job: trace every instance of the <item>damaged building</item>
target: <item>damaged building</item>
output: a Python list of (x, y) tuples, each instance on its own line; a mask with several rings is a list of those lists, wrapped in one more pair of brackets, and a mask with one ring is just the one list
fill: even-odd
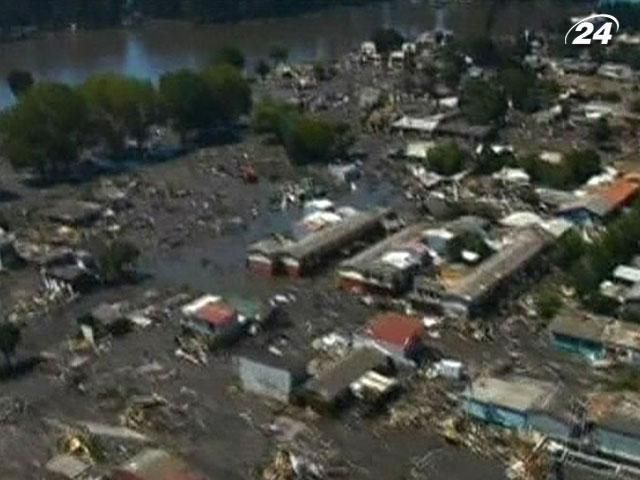
[(384, 236), (386, 232), (385, 220), (391, 215), (390, 209), (377, 209), (372, 211), (358, 212), (330, 225), (308, 234), (296, 241), (277, 239), (270, 239), (253, 244), (249, 247), (247, 263), (249, 269), (257, 273), (272, 275), (284, 274), (295, 278), (308, 275), (327, 261), (338, 256), (343, 251), (353, 247), (358, 242), (372, 242)]
[(537, 226), (531, 226), (520, 230), (498, 251), (461, 278), (454, 276), (438, 280), (427, 277), (418, 277), (411, 299), (419, 306), (436, 306), (451, 314), (465, 316), (477, 314), (494, 299), (503, 299), (504, 295), (520, 278), (533, 271), (539, 257), (554, 243), (554, 237), (545, 230)]
[(348, 291), (359, 293), (369, 292), (374, 293), (399, 294), (409, 290), (412, 286), (414, 277), (429, 260), (428, 250), (423, 240), (426, 223), (419, 223), (405, 228), (380, 242), (366, 249), (355, 256), (341, 263), (338, 269), (340, 287)]

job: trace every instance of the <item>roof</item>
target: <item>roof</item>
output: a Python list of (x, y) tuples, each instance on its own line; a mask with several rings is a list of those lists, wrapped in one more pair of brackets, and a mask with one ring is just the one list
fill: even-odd
[(511, 276), (545, 249), (553, 241), (553, 237), (542, 229), (536, 226), (532, 226), (520, 231), (513, 240), (500, 251), (491, 256), (477, 267), (468, 275), (448, 289), (449, 293), (459, 296), (469, 301), (474, 301), (479, 299), (485, 294), (490, 291), (506, 278)]
[(114, 470), (115, 480), (206, 480), (203, 476), (193, 473), (187, 465), (182, 461), (163, 450), (155, 449), (146, 449), (141, 452), (119, 467)]
[(607, 325), (603, 333), (603, 341), (617, 347), (628, 348), (640, 351), (640, 325), (634, 323), (621, 321), (615, 321)]
[(357, 213), (342, 221), (321, 230), (306, 237), (284, 249), (283, 255), (297, 259), (301, 259), (310, 255), (323, 253), (355, 239), (364, 233), (380, 226), (383, 218), (389, 214), (390, 210), (386, 209), (378, 209), (373, 211)]
[(420, 320), (414, 317), (392, 312), (376, 314), (367, 330), (368, 335), (377, 340), (383, 341), (390, 344), (404, 348), (412, 342), (421, 338), (424, 333), (424, 326)]
[(387, 357), (377, 350), (370, 348), (363, 348), (354, 351), (334, 366), (308, 381), (306, 385), (306, 390), (320, 397), (325, 401), (329, 402), (333, 401), (350, 387), (350, 384), (361, 377), (369, 371), (386, 363)]
[(625, 265), (618, 265), (614, 270), (612, 274), (614, 278), (628, 282), (634, 284), (640, 282), (640, 269), (633, 267)]
[(427, 224), (421, 222), (407, 227), (379, 242), (366, 249), (355, 256), (341, 263), (341, 269), (348, 270), (356, 270), (365, 272), (376, 271), (388, 267), (401, 270), (407, 266), (404, 260), (407, 256), (401, 256), (402, 253), (407, 253), (413, 259), (420, 256), (420, 241), (423, 237), (422, 233)]
[(237, 317), (237, 312), (235, 308), (222, 301), (222, 297), (210, 295), (204, 295), (182, 307), (182, 313), (190, 317), (199, 319), (217, 327), (226, 326), (234, 322)]
[(620, 207), (632, 200), (637, 195), (640, 190), (640, 187), (635, 183), (622, 179), (613, 183), (603, 190), (599, 192), (599, 196), (615, 207)]
[(549, 331), (554, 334), (575, 338), (597, 342), (601, 342), (606, 323), (601, 319), (597, 319), (592, 316), (585, 315), (584, 313), (571, 311), (565, 311), (555, 317), (549, 327)]
[(463, 395), (466, 399), (522, 412), (530, 410), (543, 410), (550, 406), (559, 391), (559, 387), (552, 383), (526, 377), (513, 376), (508, 378), (502, 379), (494, 377), (482, 377), (477, 379), (465, 391)]
[(631, 435), (640, 436), (640, 396), (634, 392), (601, 392), (590, 395), (587, 401), (587, 411), (588, 417), (598, 426), (596, 427)]

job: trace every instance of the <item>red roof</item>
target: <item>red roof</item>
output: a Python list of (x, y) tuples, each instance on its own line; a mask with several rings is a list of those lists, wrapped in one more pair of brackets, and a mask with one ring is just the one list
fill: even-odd
[(600, 197), (602, 198), (612, 205), (617, 207), (625, 205), (635, 197), (640, 190), (640, 186), (638, 184), (625, 180), (618, 180), (606, 188), (599, 192)]
[(222, 327), (230, 325), (236, 321), (237, 313), (233, 307), (221, 302), (212, 302), (201, 307), (195, 314), (196, 318), (204, 321), (215, 327)]
[(411, 345), (420, 340), (424, 332), (424, 327), (421, 321), (415, 317), (400, 314), (392, 312), (380, 314), (374, 317), (367, 332), (372, 338), (397, 346), (404, 348)]

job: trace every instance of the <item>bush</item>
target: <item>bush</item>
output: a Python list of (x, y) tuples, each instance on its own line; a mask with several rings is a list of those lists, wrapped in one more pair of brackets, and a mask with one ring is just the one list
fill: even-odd
[(438, 145), (428, 152), (428, 164), (429, 168), (439, 174), (448, 176), (453, 175), (463, 170), (467, 162), (467, 153), (459, 147), (457, 143), (452, 141)]
[(131, 242), (124, 240), (115, 240), (104, 243), (100, 243), (96, 249), (97, 253), (96, 258), (100, 275), (104, 282), (112, 284), (129, 280), (131, 278), (135, 264), (140, 254), (139, 249)]
[(287, 133), (300, 115), (295, 108), (288, 104), (270, 99), (265, 99), (256, 105), (253, 111), (251, 124), (253, 130), (257, 133), (274, 135), (280, 142), (284, 142)]
[(591, 127), (591, 135), (597, 143), (602, 143), (606, 142), (610, 140), (612, 136), (612, 130), (607, 119), (605, 118), (599, 118)]
[(336, 156), (342, 154), (345, 148), (344, 139), (345, 132), (343, 128), (333, 123), (319, 119), (306, 116), (300, 116), (293, 123), (289, 131), (285, 133), (285, 147), (291, 160), (298, 164), (321, 163), (327, 163)]

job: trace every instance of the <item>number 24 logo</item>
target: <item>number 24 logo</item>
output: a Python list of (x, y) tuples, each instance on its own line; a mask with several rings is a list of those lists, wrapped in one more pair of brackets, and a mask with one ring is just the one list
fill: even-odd
[[(615, 24), (616, 29), (616, 33), (619, 29), (619, 22), (614, 16), (606, 14), (595, 14), (582, 19), (575, 23), (567, 32), (565, 36), (565, 44), (567, 44), (569, 36), (572, 32), (579, 33), (570, 43), (573, 45), (589, 45), (594, 41), (599, 41), (601, 45), (606, 45), (612, 40), (613, 36), (612, 29)], [(595, 19), (604, 20), (604, 21), (597, 30), (593, 22)]]

